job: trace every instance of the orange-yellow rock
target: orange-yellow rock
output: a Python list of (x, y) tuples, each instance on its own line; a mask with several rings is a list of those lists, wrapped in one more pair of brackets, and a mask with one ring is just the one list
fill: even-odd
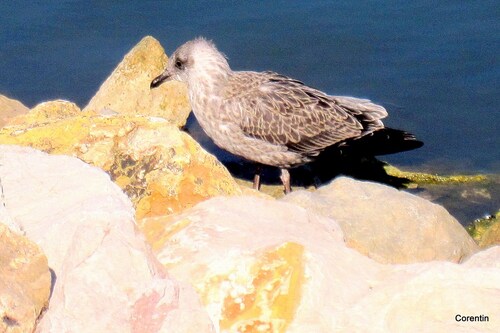
[(83, 112), (110, 113), (116, 113), (132, 115), (144, 115), (162, 117), (178, 127), (183, 126), (191, 110), (187, 95), (187, 87), (179, 82), (171, 82), (151, 91), (150, 86), (151, 81), (164, 70), (168, 58), (159, 42), (152, 37), (148, 36), (142, 39), (124, 58), (102, 85), (99, 90), (84, 109)]
[(51, 276), (46, 258), (37, 245), (25, 237), (12, 232), (4, 224), (0, 223), (0, 332), (17, 333), (34, 331), (37, 319), (41, 313), (48, 305), (51, 283)]
[(12, 118), (17, 116), (28, 112), (29, 108), (24, 105), (20, 102), (16, 100), (12, 99), (0, 94), (0, 128), (4, 126)]
[[(250, 283), (246, 283), (242, 288), (235, 289), (224, 297), (222, 308), (222, 316), (220, 322), (221, 329), (242, 332), (257, 332), (263, 329), (273, 332), (285, 332), (289, 324), (293, 320), (295, 312), (301, 300), (301, 291), (304, 280), (304, 246), (300, 244), (291, 242), (286, 242), (275, 248), (267, 249), (257, 256), (249, 271), (251, 279)], [(214, 281), (231, 281), (232, 277), (225, 275), (212, 277)], [(210, 289), (205, 291), (208, 295), (203, 295), (206, 303), (210, 303), (215, 300), (210, 298)]]
[(36, 106), (27, 113), (14, 118), (9, 122), (8, 126), (19, 125), (23, 125), (32, 124), (37, 127), (46, 123), (57, 121), (79, 115), (81, 112), (80, 108), (74, 103), (63, 100), (56, 100), (41, 103)]

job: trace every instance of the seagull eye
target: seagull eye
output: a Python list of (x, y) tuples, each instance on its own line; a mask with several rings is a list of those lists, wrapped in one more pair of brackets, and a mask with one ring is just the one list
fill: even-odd
[(176, 68), (182, 70), (184, 69), (184, 63), (180, 60), (176, 60), (175, 65)]

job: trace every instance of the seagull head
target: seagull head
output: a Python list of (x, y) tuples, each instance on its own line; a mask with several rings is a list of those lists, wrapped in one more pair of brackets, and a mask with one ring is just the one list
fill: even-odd
[(199, 37), (180, 46), (171, 56), (168, 61), (166, 68), (163, 73), (152, 80), (150, 87), (155, 88), (159, 86), (163, 83), (171, 80), (175, 80), (183, 82), (189, 85), (192, 79), (199, 79), (204, 77), (211, 78), (212, 76), (217, 77), (217, 75), (230, 73), (230, 69), (225, 56), (217, 50), (216, 46), (210, 41), (204, 38)]

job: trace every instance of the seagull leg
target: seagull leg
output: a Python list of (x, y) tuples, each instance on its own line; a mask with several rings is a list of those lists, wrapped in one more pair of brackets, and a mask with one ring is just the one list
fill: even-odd
[(258, 190), (259, 192), (260, 188), (260, 184), (261, 166), (259, 165), (257, 165), (255, 171), (253, 183), (253, 189)]
[(287, 194), (291, 192), (290, 177), (289, 171), (287, 169), (283, 168), (281, 168), (281, 173), (280, 178), (284, 186), (284, 190), (285, 194)]

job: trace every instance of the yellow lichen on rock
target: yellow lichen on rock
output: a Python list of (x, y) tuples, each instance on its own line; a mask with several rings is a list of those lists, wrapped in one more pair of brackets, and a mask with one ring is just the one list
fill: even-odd
[(111, 170), (112, 179), (116, 179), (118, 175), (130, 177), (130, 183), (123, 188), (136, 204), (136, 216), (138, 220), (147, 217), (167, 215), (178, 212), (210, 197), (218, 195), (232, 195), (242, 193), (225, 167), (213, 156), (204, 151), (189, 135), (176, 129), (173, 125), (164, 124), (163, 126), (152, 129), (141, 127), (119, 143), (118, 150), (123, 153), (115, 156), (120, 156)]
[(50, 122), (57, 121), (79, 115), (81, 113), (81, 109), (74, 103), (64, 100), (57, 100), (40, 103), (27, 113), (14, 118), (7, 125), (14, 125), (31, 124), (38, 127)]
[(126, 56), (102, 85), (99, 90), (83, 111), (101, 113), (115, 113), (135, 115), (144, 115), (161, 117), (178, 126), (183, 126), (191, 110), (187, 95), (187, 87), (179, 82), (171, 82), (151, 91), (150, 86), (151, 81), (164, 70), (168, 59), (160, 43), (150, 35), (142, 39)]
[(74, 149), (74, 145), (88, 136), (89, 128), (89, 116), (83, 115), (80, 117), (70, 116), (70, 114), (79, 114), (80, 110), (75, 104), (64, 101), (54, 101), (40, 104), (28, 113), (12, 119), (7, 126), (0, 130), (0, 144), (13, 144), (33, 147), (47, 152), (59, 154), (71, 154)]
[(287, 242), (277, 247), (270, 249), (255, 257), (249, 271), (245, 270), (241, 271), (236, 270), (226, 275), (218, 275), (207, 279), (201, 291), (202, 296), (206, 304), (222, 302), (222, 310), (220, 324), (221, 329), (232, 332), (251, 333), (257, 332), (280, 333), (285, 332), (294, 317), (295, 311), (301, 300), (301, 290), (304, 280), (304, 247), (298, 243)]

